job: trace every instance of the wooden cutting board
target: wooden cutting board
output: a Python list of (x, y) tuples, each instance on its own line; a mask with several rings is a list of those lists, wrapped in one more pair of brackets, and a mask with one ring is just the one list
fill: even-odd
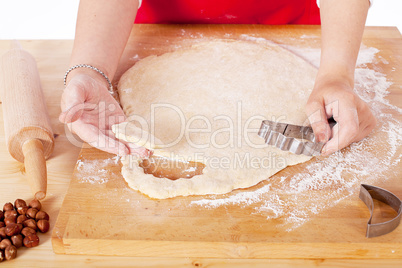
[[(216, 207), (197, 205), (191, 202), (229, 198), (242, 193), (251, 195), (269, 185), (273, 194), (283, 181), (298, 174), (309, 172), (307, 168), (319, 160), (314, 159), (304, 164), (286, 168), (268, 180), (248, 189), (238, 190), (225, 195), (180, 197), (163, 200), (153, 200), (129, 188), (120, 174), (121, 163), (113, 156), (93, 148), (84, 147), (81, 151), (71, 182), (52, 234), (53, 252), (63, 254), (78, 254), (166, 257), (247, 258), (402, 258), (402, 226), (386, 236), (368, 239), (364, 237), (369, 211), (358, 198), (359, 187), (355, 187), (343, 198), (335, 197), (333, 205), (323, 202), (320, 209), (320, 198), (324, 199), (337, 191), (336, 187), (321, 189), (311, 189), (311, 194), (284, 193), (279, 197), (284, 202), (297, 200), (300, 204), (316, 202), (318, 213), (307, 209), (308, 219), (299, 226), (289, 225), (289, 219), (257, 212), (256, 208), (262, 208), (263, 198), (249, 204), (230, 202)], [(291, 26), (275, 27), (243, 25), (135, 25), (114, 82), (135, 62), (149, 55), (158, 55), (188, 46), (203, 39), (226, 38), (239, 39), (247, 36), (264, 38), (282, 44), (286, 44), (301, 48), (319, 48), (320, 29), (316, 27), (295, 28)], [(380, 49), (378, 56), (385, 60), (369, 66), (387, 74), (387, 79), (392, 80), (389, 99), (392, 104), (402, 107), (402, 39), (397, 29), (385, 29), (379, 32), (370, 27), (365, 33), (363, 44)], [(381, 179), (375, 181), (376, 185), (390, 190), (402, 199), (402, 168), (400, 162), (381, 173)], [(377, 217), (389, 218), (394, 215), (385, 205), (378, 203)], [(385, 144), (377, 148), (367, 148), (386, 155), (388, 148)], [(391, 109), (390, 113), (397, 120), (402, 121), (401, 115)], [(293, 208), (290, 202), (287, 208), (291, 212)], [(402, 149), (397, 147), (397, 155)]]

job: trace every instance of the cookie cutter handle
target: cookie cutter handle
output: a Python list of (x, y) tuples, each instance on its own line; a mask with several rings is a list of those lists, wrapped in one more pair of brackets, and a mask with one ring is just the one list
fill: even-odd
[[(360, 192), (359, 197), (366, 205), (370, 211), (370, 217), (367, 223), (367, 227), (366, 236), (368, 238), (384, 235), (392, 231), (397, 228), (401, 220), (402, 210), (402, 201), (396, 196), (392, 193), (386, 190), (379, 187), (363, 184), (361, 184)], [(374, 224), (370, 222), (372, 222), (374, 206), (374, 199), (378, 200), (388, 205), (394, 209), (398, 213), (396, 217), (388, 221)]]

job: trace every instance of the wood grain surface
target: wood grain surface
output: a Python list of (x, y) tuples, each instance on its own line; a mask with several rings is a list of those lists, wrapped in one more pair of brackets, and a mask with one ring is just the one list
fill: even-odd
[[(246, 207), (241, 204), (229, 204), (212, 209), (191, 205), (191, 201), (197, 201), (203, 198), (195, 196), (181, 197), (164, 200), (153, 200), (136, 191), (129, 189), (120, 173), (120, 163), (113, 163), (112, 156), (95, 149), (83, 149), (79, 158), (80, 162), (75, 171), (53, 234), (54, 249), (56, 253), (77, 254), (99, 254), (128, 256), (165, 257), (252, 258), (325, 258), (402, 257), (402, 244), (393, 236), (402, 237), (402, 229), (398, 229), (391, 235), (369, 240), (364, 237), (365, 223), (368, 216), (363, 205), (355, 195), (346, 199), (338, 205), (311, 218), (308, 223), (290, 232), (281, 225), (281, 220), (275, 219), (267, 220), (264, 216), (256, 214), (252, 207)], [(236, 27), (235, 32), (225, 27), (210, 27), (202, 26), (180, 29), (175, 26), (166, 25), (154, 29), (146, 27), (139, 28), (128, 44), (115, 81), (117, 81), (120, 75), (136, 61), (149, 55), (158, 55), (194, 44), (199, 41), (220, 38), (240, 39), (246, 35), (270, 40), (280, 44), (311, 48), (319, 46), (318, 37), (300, 38), (304, 31), (290, 34), (285, 31), (271, 31), (264, 27)], [(282, 177), (288, 177), (304, 171), (306, 166), (312, 162), (291, 167), (254, 187), (217, 197), (225, 198), (241, 192), (256, 191), (268, 183), (273, 184)], [(398, 181), (402, 174), (400, 168), (395, 172), (390, 172), (391, 178), (386, 181), (386, 186), (401, 195)], [(336, 189), (319, 190), (318, 195), (326, 196)], [(288, 202), (288, 196), (281, 195), (282, 202)], [(381, 248), (374, 245), (381, 242)], [(119, 227), (119, 223), (125, 227)]]
[(50, 156), (53, 151), (54, 145), (54, 139), (48, 115), (36, 62), (33, 56), (26, 51), (22, 49), (19, 43), (15, 42), (10, 50), (0, 58), (0, 93), (2, 101), (2, 106), (5, 132), (9, 153), (17, 160), (24, 163), (26, 172), (30, 182), (32, 191), (37, 199), (42, 200), (46, 195), (47, 183), (46, 164), (45, 160)]
[[(402, 251), (401, 242), (402, 232), (401, 228), (386, 236), (368, 240), (364, 238), (365, 224), (369, 215), (367, 210), (357, 197), (341, 201), (337, 206), (317, 215), (306, 224), (292, 232), (283, 232), (275, 227), (275, 223), (247, 214), (238, 206), (208, 210), (186, 206), (187, 198), (180, 197), (176, 199), (158, 201), (149, 199), (127, 187), (119, 172), (120, 164), (109, 160), (112, 156), (91, 148), (81, 148), (81, 144), (66, 133), (63, 125), (57, 122), (63, 75), (68, 66), (68, 61), (73, 41), (24, 41), (21, 45), (36, 57), (54, 132), (58, 135), (55, 141), (55, 150), (48, 164), (48, 196), (43, 203), (44, 209), (50, 213), (53, 248), (58, 253), (91, 255), (74, 255), (54, 254), (51, 247), (50, 233), (40, 236), (41, 244), (38, 248), (20, 250), (18, 258), (8, 264), (29, 267), (87, 265), (111, 267), (116, 266), (177, 267), (183, 266), (210, 267), (239, 267), (252, 264), (256, 267), (266, 267), (267, 263), (274, 267), (301, 266), (393, 266), (401, 264)], [(234, 39), (242, 34), (250, 34), (279, 42), (307, 46), (311, 45), (300, 41), (299, 37), (306, 34), (314, 42), (319, 40), (320, 29), (313, 26), (283, 26), (275, 27), (244, 25), (231, 26), (217, 25), (135, 25), (132, 36), (121, 61), (115, 83), (123, 72), (139, 59), (149, 55), (173, 51), (179, 46), (191, 45), (194, 40), (207, 37), (218, 38), (229, 33)], [(363, 44), (379, 48), (381, 57), (390, 62), (379, 67), (393, 83), (390, 89), (389, 101), (394, 105), (402, 106), (402, 75), (402, 38), (396, 28), (368, 27), (365, 32)], [(19, 198), (32, 199), (21, 165), (8, 155), (4, 139), (0, 151), (2, 170), (0, 177), (2, 185), (0, 192), (3, 203)], [(101, 161), (107, 158), (106, 183), (90, 183), (77, 168), (77, 157), (83, 161)], [(393, 172), (394, 177), (377, 184), (391, 190), (401, 198), (400, 169)], [(10, 42), (0, 41), (0, 53), (8, 48)], [(100, 254), (153, 257), (131, 257), (95, 256)], [(301, 166), (283, 172), (295, 172)], [(4, 130), (1, 123), (0, 135), (4, 136)], [(155, 225), (160, 229), (155, 234)]]

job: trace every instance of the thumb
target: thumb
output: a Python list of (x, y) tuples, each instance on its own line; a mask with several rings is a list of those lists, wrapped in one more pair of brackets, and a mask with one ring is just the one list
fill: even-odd
[(311, 102), (309, 102), (306, 106), (306, 112), (310, 123), (314, 133), (315, 137), (318, 142), (326, 143), (329, 139), (331, 136), (331, 129), (328, 123), (327, 116), (324, 105), (323, 103), (315, 101)]
[(73, 80), (72, 80), (65, 89), (63, 93), (61, 101), (61, 105), (62, 111), (59, 117), (60, 122), (65, 123), (71, 123), (79, 119), (82, 115), (84, 110), (85, 102), (85, 90), (80, 84)]

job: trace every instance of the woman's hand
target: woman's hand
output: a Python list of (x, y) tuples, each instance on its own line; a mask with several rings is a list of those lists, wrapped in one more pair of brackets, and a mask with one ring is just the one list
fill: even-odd
[[(354, 142), (360, 141), (372, 131), (376, 124), (376, 120), (371, 111), (368, 105), (355, 94), (351, 85), (345, 80), (340, 79), (330, 80), (323, 80), (317, 79), (315, 86), (310, 96), (306, 106), (306, 111), (315, 135), (320, 142), (327, 142), (322, 151), (322, 155), (328, 155), (345, 147)], [(337, 123), (331, 131), (327, 119), (333, 117)]]
[[(376, 120), (366, 103), (353, 92), (355, 67), (364, 29), (369, 4), (368, 0), (357, 1), (341, 0), (320, 0), (321, 26), (321, 55), (320, 66), (314, 88), (306, 106), (306, 111), (318, 141), (327, 142), (322, 151), (322, 155), (328, 155), (347, 146), (351, 143), (362, 139), (369, 134), (376, 124)], [(337, 123), (331, 131), (327, 121), (332, 116)]]
[(143, 147), (139, 147), (134, 144), (128, 144), (117, 140), (111, 130), (111, 125), (123, 122), (126, 118), (122, 110), (117, 102), (111, 95), (108, 90), (106, 81), (102, 77), (92, 70), (74, 70), (75, 74), (71, 72), (71, 78), (62, 96), (61, 103), (62, 112), (59, 117), (60, 122), (68, 125), (70, 131), (77, 134), (81, 139), (92, 146), (107, 152), (120, 155), (125, 155), (133, 153), (138, 153), (141, 157), (145, 157), (149, 155), (149, 151)]
[[(125, 144), (115, 139), (110, 127), (114, 124), (124, 121), (125, 117), (120, 107), (108, 91), (105, 79), (95, 71), (83, 68), (79, 68), (71, 72), (68, 76), (69, 81), (62, 97), (61, 106), (62, 112), (58, 120), (68, 125), (69, 129), (74, 132), (82, 139), (95, 147), (108, 152), (122, 155), (136, 152), (143, 156), (150, 151), (142, 147), (132, 148), (132, 144)], [(122, 54), (130, 34), (136, 15), (138, 7), (138, 0), (115, 1), (103, 0), (81, 0), (79, 6), (73, 51), (70, 60), (70, 66), (81, 64), (87, 64), (97, 67), (108, 77), (112, 80)]]

